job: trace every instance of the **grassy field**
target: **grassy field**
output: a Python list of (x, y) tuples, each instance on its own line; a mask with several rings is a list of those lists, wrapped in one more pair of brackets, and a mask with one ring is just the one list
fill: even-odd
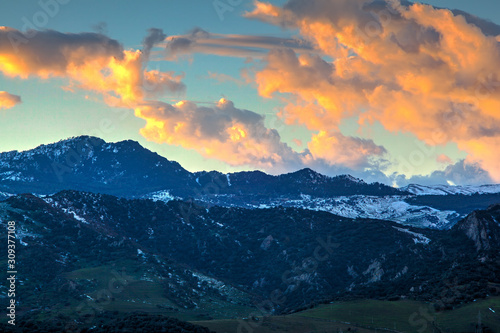
[(394, 302), (369, 300), (342, 302), (326, 305), (287, 316), (279, 316), (262, 318), (257, 322), (249, 320), (242, 321), (228, 320), (200, 321), (196, 323), (209, 328), (218, 333), (243, 332), (252, 333), (288, 332), (290, 333), (315, 332), (319, 333), (347, 331), (370, 332), (390, 331), (395, 332), (416, 332), (420, 333), (433, 332), (474, 332), (480, 316), (482, 323), (494, 332), (500, 332), (500, 297), (478, 301), (450, 311), (436, 313), (430, 305), (426, 303), (406, 300)]
[(155, 276), (147, 276), (139, 272), (135, 274), (131, 268), (126, 273), (116, 267), (131, 267), (130, 263), (124, 262), (114, 267), (108, 266), (102, 266), (83, 269), (71, 272), (64, 276), (68, 279), (76, 282), (87, 281), (92, 284), (91, 291), (87, 293), (87, 299), (76, 301), (69, 299), (67, 304), (60, 304), (57, 308), (53, 308), (51, 312), (55, 314), (61, 313), (70, 316), (74, 316), (76, 310), (83, 308), (81, 312), (84, 315), (95, 310), (99, 310), (126, 312), (142, 312), (165, 315), (187, 321), (197, 320), (235, 318), (243, 317), (254, 310), (253, 308), (209, 297), (201, 299), (197, 308), (187, 309), (180, 307), (164, 295), (163, 287)]
[[(427, 324), (428, 321), (432, 322), (434, 314), (429, 308), (428, 304), (412, 301), (400, 301), (396, 302), (369, 300), (360, 300), (362, 301), (342, 302), (320, 306), (316, 308), (293, 315), (303, 317), (326, 319), (334, 321), (348, 322), (375, 328), (383, 328), (397, 331), (410, 332), (418, 330), (422, 328), (422, 333), (427, 332), (432, 332), (431, 325)], [(423, 328), (424, 319), (427, 327)]]
[(311, 332), (320, 333), (343, 332), (371, 333), (380, 331), (365, 328), (350, 324), (332, 322), (328, 320), (307, 317), (293, 316), (274, 316), (270, 317), (261, 318), (258, 322), (250, 320), (225, 320), (203, 321), (197, 321), (192, 323), (207, 327), (218, 333), (273, 333), (277, 332), (298, 333), (307, 333)]
[(451, 332), (463, 331), (465, 329), (471, 329), (478, 321), (480, 316), (481, 322), (495, 332), (500, 332), (500, 297), (495, 297), (475, 302), (449, 312), (445, 312), (437, 315), (438, 326), (443, 328)]

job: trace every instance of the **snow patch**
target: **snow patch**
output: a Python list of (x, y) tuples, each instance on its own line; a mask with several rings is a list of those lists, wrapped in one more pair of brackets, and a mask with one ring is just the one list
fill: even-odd
[(74, 219), (85, 224), (89, 224), (89, 222), (87, 221), (82, 217), (78, 215), (73, 211), (67, 208), (62, 208), (60, 209), (64, 211), (64, 213), (72, 215)]
[(413, 238), (415, 244), (421, 243), (422, 244), (429, 244), (429, 243), (431, 240), (425, 236), (421, 234), (413, 232), (407, 229), (395, 227), (393, 226), (396, 230), (413, 235), (416, 238)]
[(139, 257), (146, 258), (146, 256), (144, 252), (142, 250), (138, 249), (137, 250), (137, 254)]
[(144, 198), (147, 198), (152, 200), (156, 202), (157, 201), (159, 201), (168, 202), (176, 199), (176, 197), (172, 195), (171, 195), (169, 190), (163, 190), (165, 191), (160, 191), (154, 192), (144, 196)]

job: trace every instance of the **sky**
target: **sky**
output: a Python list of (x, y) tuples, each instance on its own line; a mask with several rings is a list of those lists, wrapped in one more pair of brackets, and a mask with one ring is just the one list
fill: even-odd
[(54, 0), (26, 1), (4, 0), (0, 12), (0, 151), (22, 150), (80, 135), (93, 135), (112, 142), (131, 139), (192, 171), (217, 170), (225, 173), (246, 170), (261, 170), (271, 174), (291, 172), (307, 167), (328, 175), (347, 174), (400, 187), (410, 183), (433, 184), (475, 184), (500, 183), (500, 158), (496, 153), (500, 138), (500, 26), (500, 3), (489, 0), (408, 2), (396, 0), (285, 0), (277, 1), (223, 0), (102, 1), (92, 0)]

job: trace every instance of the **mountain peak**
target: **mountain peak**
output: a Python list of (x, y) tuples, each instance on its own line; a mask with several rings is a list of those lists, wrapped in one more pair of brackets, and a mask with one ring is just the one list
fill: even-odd
[(141, 146), (138, 142), (129, 140), (113, 143), (109, 143), (99, 138), (90, 136), (80, 136), (68, 138), (51, 144), (41, 145), (33, 149), (21, 152), (14, 151), (0, 154), (0, 190), (10, 193), (32, 192), (42, 194), (47, 194), (67, 189), (79, 190), (126, 196), (132, 196), (165, 189), (176, 189), (180, 192), (185, 191), (192, 181), (189, 173), (176, 162), (171, 162), (165, 158)]
[(44, 150), (51, 147), (75, 147), (89, 145), (93, 146), (98, 147), (107, 142), (102, 139), (97, 137), (85, 135), (71, 137), (64, 139), (60, 140), (54, 143), (43, 144), (33, 149), (34, 151), (39, 149)]
[(321, 176), (325, 176), (309, 168), (304, 168), (302, 169), (301, 169), (290, 174), (295, 175), (305, 175), (313, 177), (316, 176), (320, 175)]

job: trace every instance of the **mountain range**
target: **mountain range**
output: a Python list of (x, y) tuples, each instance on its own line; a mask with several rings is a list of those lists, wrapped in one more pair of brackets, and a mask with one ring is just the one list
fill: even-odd
[[(207, 205), (217, 205), (229, 207), (260, 208), (284, 206), (326, 211), (346, 217), (380, 218), (408, 225), (441, 229), (450, 227), (460, 219), (477, 209), (484, 209), (493, 203), (500, 202), (500, 185), (456, 187), (444, 185), (433, 186), (411, 185), (400, 189), (377, 183), (370, 184), (349, 175), (331, 177), (320, 174), (310, 169), (303, 169), (291, 173), (275, 176), (258, 171), (240, 172), (225, 174), (215, 171), (189, 172), (180, 165), (144, 148), (138, 143), (130, 140), (114, 143), (108, 143), (96, 137), (80, 136), (21, 152), (15, 151), (0, 153), (0, 200), (14, 194), (29, 193), (40, 195), (52, 194), (62, 190), (74, 190), (113, 195), (126, 198), (149, 198), (154, 200), (191, 199)], [(438, 201), (432, 196), (441, 195)]]
[[(18, 245), (18, 314), (25, 318), (19, 331), (33, 331), (32, 325), (50, 324), (44, 330), (60, 331), (62, 325), (76, 325), (77, 329), (87, 330), (133, 324), (144, 328), (167, 324), (189, 332), (203, 332), (207, 330), (182, 321), (240, 318), (294, 313), (320, 304), (362, 299), (415, 300), (432, 304), (433, 311), (449, 311), (480, 299), (500, 296), (500, 197), (494, 186), (462, 187), (411, 185), (400, 190), (380, 183), (368, 184), (349, 175), (329, 177), (308, 169), (276, 176), (257, 171), (226, 174), (214, 171), (191, 172), (132, 141), (109, 143), (94, 137), (83, 136), (21, 152), (0, 153), (0, 222), (15, 221)], [(0, 285), (0, 298), (7, 298), (8, 288)], [(167, 320), (156, 315), (172, 317), (181, 321)]]
[(144, 148), (134, 141), (124, 141), (116, 143), (108, 143), (96, 137), (81, 136), (38, 147), (24, 152), (13, 151), (0, 154), (0, 183), (3, 191), (11, 193), (21, 193), (26, 190), (41, 194), (46, 194), (65, 189), (92, 191), (131, 198), (161, 190), (167, 190), (178, 196), (193, 196), (212, 193), (223, 194), (248, 194), (272, 196), (281, 195), (296, 196), (302, 193), (318, 196), (351, 195), (355, 194), (374, 195), (398, 194), (402, 191), (378, 183), (367, 184), (361, 180), (347, 175), (335, 177), (328, 177), (307, 169), (279, 176), (272, 176), (259, 171), (224, 174), (215, 171), (190, 173), (178, 164)]

